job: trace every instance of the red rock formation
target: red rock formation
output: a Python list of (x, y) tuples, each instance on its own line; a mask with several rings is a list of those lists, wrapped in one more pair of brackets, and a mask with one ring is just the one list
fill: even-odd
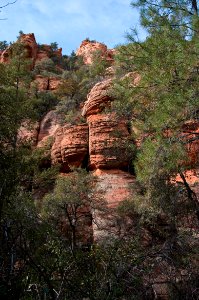
[(45, 45), (40, 45), (42, 46), (38, 48), (37, 54), (36, 61), (41, 61), (43, 59), (50, 58), (52, 55), (58, 58), (61, 58), (62, 56), (62, 48), (60, 48), (56, 50), (52, 50), (52, 47), (49, 45), (43, 44)]
[[(96, 194), (101, 194), (101, 205), (98, 209), (93, 212), (93, 216), (94, 220), (93, 225), (93, 235), (95, 242), (99, 242), (105, 238), (118, 235), (125, 235), (126, 226), (125, 222), (119, 224), (118, 222), (119, 220), (117, 212), (115, 210), (119, 205), (123, 201), (129, 198), (131, 194), (131, 187), (135, 182), (135, 177), (126, 172), (119, 170), (101, 170), (97, 169), (94, 173), (97, 179), (98, 185), (97, 183)], [(131, 221), (129, 224), (132, 228), (132, 224), (130, 225)]]
[(98, 168), (103, 169), (118, 168), (122, 168), (127, 166), (129, 162), (129, 155), (127, 150), (127, 145), (129, 141), (129, 133), (127, 127), (126, 121), (117, 118), (115, 114), (100, 114), (104, 109), (105, 107), (110, 106), (112, 99), (108, 93), (112, 83), (112, 79), (108, 79), (104, 81), (96, 84), (92, 89), (89, 94), (82, 110), (82, 115), (87, 117), (87, 121), (89, 126), (89, 147), (90, 169), (94, 169)]
[(32, 87), (36, 87), (36, 89), (40, 91), (44, 91), (48, 89), (49, 83), (49, 79), (46, 77), (41, 76), (43, 75), (37, 75), (36, 74), (35, 79), (31, 84)]
[(31, 34), (21, 34), (19, 38), (19, 42), (23, 45), (26, 51), (27, 58), (31, 58), (33, 60), (33, 64), (35, 62), (38, 50), (38, 48), (35, 37), (33, 33), (29, 33)]
[(127, 150), (129, 138), (129, 133), (127, 129), (126, 122), (117, 118), (114, 114), (102, 114), (98, 115), (88, 116), (89, 132), (89, 149), (90, 165), (90, 169), (103, 169), (122, 168), (127, 166), (130, 158)]
[(187, 163), (188, 164), (193, 166), (197, 165), (198, 167), (199, 163), (199, 122), (195, 120), (190, 120), (183, 125), (183, 139), (188, 142), (187, 144), (187, 148), (189, 160)]
[(57, 115), (55, 111), (51, 111), (46, 114), (46, 116), (41, 120), (40, 124), (38, 138), (38, 142), (37, 146), (40, 147), (44, 146), (50, 137), (54, 137), (54, 135), (57, 129), (60, 128), (59, 120), (59, 116)]
[(61, 83), (61, 79), (56, 77), (44, 77), (41, 75), (36, 75), (35, 80), (31, 83), (32, 87), (35, 86), (36, 86), (37, 90), (41, 91), (45, 91), (48, 90), (53, 91), (57, 90), (59, 86)]
[[(23, 45), (25, 51), (24, 53), (26, 57), (32, 60), (32, 66), (30, 67), (33, 67), (36, 59), (38, 48), (35, 38), (34, 34), (32, 33), (28, 34), (21, 34), (18, 40), (19, 43)], [(12, 46), (11, 44), (1, 55), (0, 61), (1, 63), (5, 63), (9, 62), (10, 57), (12, 57)]]
[(0, 63), (8, 63), (9, 62), (10, 50), (11, 52), (11, 47), (9, 46), (8, 48), (3, 51), (2, 51), (0, 59)]
[(102, 170), (98, 169), (92, 174), (97, 177), (98, 181), (98, 190), (102, 190), (103, 196), (109, 208), (113, 208), (117, 207), (119, 203), (125, 200), (131, 195), (130, 184), (135, 183), (135, 177), (124, 171), (116, 169), (106, 170)]
[[(38, 47), (35, 37), (33, 33), (29, 33), (31, 34), (21, 34), (18, 40), (18, 42), (24, 46), (25, 52), (26, 57), (31, 59), (32, 61), (32, 66), (30, 67), (34, 68), (35, 62), (38, 61), (42, 60), (44, 58), (49, 58), (52, 56), (60, 58), (62, 57), (62, 50), (61, 48), (54, 51), (50, 45), (42, 45), (42, 49)], [(12, 46), (9, 46), (6, 50), (1, 53), (0, 60), (1, 63), (5, 63), (9, 62), (9, 59), (12, 55)]]
[(55, 141), (52, 147), (51, 152), (51, 158), (53, 165), (58, 163), (63, 165), (65, 169), (70, 169), (71, 166), (80, 167), (88, 154), (88, 124), (80, 124), (78, 125), (67, 125), (57, 130), (55, 136)]
[(84, 40), (81, 44), (77, 51), (76, 50), (76, 55), (84, 57), (83, 58), (83, 60), (85, 64), (92, 64), (93, 60), (93, 55), (96, 51), (100, 51), (101, 52), (103, 57), (108, 61), (113, 62), (114, 50), (109, 50), (106, 45), (103, 44), (95, 41)]
[(109, 106), (112, 99), (108, 93), (112, 83), (112, 80), (110, 79), (103, 81), (96, 84), (91, 90), (87, 97), (87, 101), (84, 104), (84, 106), (82, 110), (82, 115), (86, 117), (87, 117), (94, 114), (99, 113), (106, 107)]

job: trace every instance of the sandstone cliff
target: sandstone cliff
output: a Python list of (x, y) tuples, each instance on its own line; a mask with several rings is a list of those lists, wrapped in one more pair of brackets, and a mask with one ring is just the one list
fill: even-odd
[(113, 62), (114, 58), (113, 59), (115, 51), (114, 49), (108, 49), (106, 45), (95, 41), (85, 40), (81, 43), (81, 44), (77, 51), (76, 50), (76, 55), (81, 56), (82, 56), (85, 64), (92, 64), (93, 60), (93, 56), (96, 51), (100, 52), (104, 59), (105, 59), (108, 61)]

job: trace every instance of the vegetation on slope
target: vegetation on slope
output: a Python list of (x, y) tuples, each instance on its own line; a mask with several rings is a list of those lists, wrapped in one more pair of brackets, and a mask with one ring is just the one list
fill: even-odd
[[(57, 178), (56, 170), (50, 167), (44, 168), (40, 162), (47, 152), (33, 151), (29, 144), (17, 144), (17, 133), (22, 122), (28, 117), (34, 120), (40, 118), (49, 110), (54, 108), (63, 115), (63, 122), (71, 115), (70, 121), (74, 122), (77, 109), (94, 83), (102, 79), (106, 65), (104, 61), (100, 62), (98, 56), (92, 67), (86, 66), (73, 54), (59, 62), (65, 71), (58, 71), (52, 58), (37, 65), (32, 75), (27, 68), (29, 63), (21, 53), (20, 45), (13, 46), (16, 52), (9, 65), (0, 64), (0, 108), (1, 112), (0, 129), (0, 220), (1, 224), (0, 277), (0, 299), (113, 299), (155, 299), (154, 281), (157, 272), (166, 285), (167, 299), (198, 299), (198, 276), (196, 231), (198, 210), (196, 197), (183, 176), (186, 158), (186, 144), (181, 135), (182, 125), (189, 120), (198, 121), (198, 93), (198, 12), (197, 1), (151, 1), (141, 0), (132, 3), (141, 9), (141, 23), (148, 32), (148, 36), (145, 42), (140, 42), (133, 33), (129, 35), (130, 43), (119, 48), (116, 65), (119, 78), (128, 71), (140, 73), (141, 79), (139, 85), (134, 87), (128, 77), (124, 80), (116, 79), (113, 92), (116, 99), (113, 108), (116, 112), (127, 118), (136, 131), (136, 137), (143, 140), (136, 156), (135, 171), (138, 179), (136, 196), (124, 202), (118, 209), (118, 216), (114, 223), (123, 228), (119, 236), (95, 245), (92, 240), (86, 245), (77, 242), (82, 230), (82, 219), (85, 218), (88, 225), (92, 223), (92, 215), (86, 209), (96, 209), (109, 214), (98, 199), (92, 194), (96, 180), (85, 171), (77, 170), (72, 177)], [(49, 76), (55, 75), (63, 79), (63, 83), (55, 95), (50, 92), (40, 92), (34, 88), (30, 90), (30, 76), (37, 74)], [(34, 201), (34, 192), (37, 186), (43, 186), (48, 192), (42, 203)], [(171, 182), (177, 173), (181, 174), (184, 185), (175, 185)], [(188, 228), (183, 220), (191, 216), (192, 225)]]

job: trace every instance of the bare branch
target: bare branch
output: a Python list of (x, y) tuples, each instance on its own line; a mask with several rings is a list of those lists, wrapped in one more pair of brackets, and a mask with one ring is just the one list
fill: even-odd
[(17, 0), (16, 0), (12, 2), (9, 2), (6, 4), (2, 6), (0, 6), (0, 9), (4, 8), (17, 2)]

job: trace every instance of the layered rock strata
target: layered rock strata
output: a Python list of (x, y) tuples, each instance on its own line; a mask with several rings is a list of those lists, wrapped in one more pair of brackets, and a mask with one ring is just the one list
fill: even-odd
[(55, 134), (55, 140), (51, 150), (51, 158), (53, 165), (58, 163), (62, 165), (66, 170), (72, 167), (81, 167), (84, 162), (87, 158), (88, 154), (88, 124), (81, 124), (79, 125), (67, 125), (57, 130)]
[(89, 166), (91, 170), (97, 169), (101, 169), (122, 168), (127, 166), (130, 158), (129, 154), (127, 150), (128, 144), (129, 133), (127, 129), (126, 122), (117, 118), (114, 114), (100, 114), (98, 115), (92, 115), (87, 118), (89, 129), (89, 150), (90, 166)]
[(87, 97), (87, 99), (84, 104), (82, 111), (82, 115), (85, 117), (87, 117), (91, 115), (97, 114), (103, 111), (105, 107), (110, 106), (112, 99), (108, 92), (111, 87), (112, 83), (112, 79), (108, 79), (106, 80), (105, 80), (96, 84), (91, 90)]

